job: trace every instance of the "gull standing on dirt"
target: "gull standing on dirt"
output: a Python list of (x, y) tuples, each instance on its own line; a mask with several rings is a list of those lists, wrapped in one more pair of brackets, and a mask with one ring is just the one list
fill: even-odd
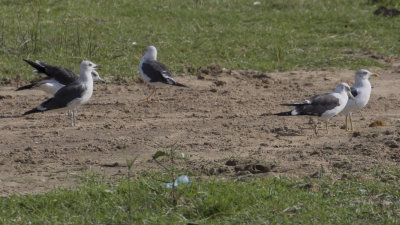
[(162, 63), (157, 61), (157, 49), (153, 46), (148, 46), (145, 53), (140, 62), (139, 66), (139, 70), (142, 77), (150, 86), (153, 90), (150, 95), (149, 95), (142, 101), (148, 101), (151, 96), (156, 92), (156, 87), (153, 87), (157, 84), (165, 84), (183, 87), (188, 87), (182, 84), (175, 81), (167, 67)]
[[(325, 120), (326, 129), (328, 133), (328, 123), (330, 119), (338, 114), (343, 110), (346, 105), (348, 101), (349, 97), (354, 99), (353, 95), (351, 94), (350, 87), (347, 83), (341, 83), (336, 86), (334, 91), (330, 93), (320, 94), (307, 99), (302, 102), (290, 104), (281, 104), (284, 105), (289, 106), (294, 109), (287, 112), (283, 112), (274, 114), (280, 116), (289, 116), (304, 115), (317, 116), (323, 120)], [(317, 124), (315, 124), (314, 130), (317, 135)]]
[[(363, 69), (359, 70), (355, 73), (355, 83), (351, 88), (351, 92), (354, 97), (354, 100), (350, 99), (349, 100), (341, 113), (345, 115), (345, 118), (346, 130), (349, 130), (354, 131), (353, 127), (352, 118), (352, 112), (355, 111), (359, 111), (363, 109), (367, 104), (369, 100), (371, 92), (371, 82), (370, 84), (369, 79), (372, 75), (373, 76), (379, 77), (379, 75), (375, 73), (371, 73), (370, 71)], [(349, 128), (348, 120), (349, 120), (351, 128)]]
[(50, 110), (72, 110), (71, 118), (72, 122), (72, 126), (76, 126), (76, 108), (80, 105), (87, 103), (91, 97), (93, 92), (93, 81), (92, 72), (96, 69), (97, 65), (89, 61), (83, 61), (80, 65), (80, 74), (79, 78), (75, 81), (63, 87), (57, 91), (53, 97), (47, 100), (42, 103), (37, 107), (31, 110), (24, 113), (26, 115), (33, 113), (42, 112)]
[[(28, 85), (24, 86), (18, 88), (17, 91), (28, 89), (38, 89), (43, 91), (53, 96), (58, 90), (66, 85), (71, 83), (78, 79), (79, 76), (67, 68), (57, 66), (53, 66), (39, 61), (34, 62), (26, 59), (22, 59), (37, 70), (33, 71), (37, 74), (42, 73), (48, 76), (37, 81), (35, 81)], [(92, 73), (91, 73), (94, 81), (101, 80), (99, 81), (105, 82), (99, 75), (97, 71), (93, 69)]]

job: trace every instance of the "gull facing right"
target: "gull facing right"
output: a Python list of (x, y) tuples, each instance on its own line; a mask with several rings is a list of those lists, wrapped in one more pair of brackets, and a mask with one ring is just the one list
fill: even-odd
[[(289, 104), (281, 104), (293, 108), (293, 110), (287, 112), (283, 112), (274, 114), (280, 116), (289, 116), (304, 115), (317, 116), (321, 119), (325, 121), (326, 129), (328, 133), (328, 123), (330, 119), (338, 114), (343, 110), (347, 103), (349, 98), (354, 98), (350, 90), (350, 86), (346, 83), (341, 83), (336, 86), (334, 92), (316, 95), (301, 102)], [(315, 124), (314, 131), (317, 135), (317, 124)]]
[(162, 63), (157, 60), (157, 49), (153, 46), (148, 46), (145, 53), (140, 62), (139, 66), (139, 70), (142, 77), (152, 88), (153, 90), (149, 96), (142, 100), (147, 102), (152, 95), (156, 92), (156, 88), (154, 86), (157, 84), (165, 84), (183, 87), (188, 87), (182, 84), (175, 81), (167, 67)]
[(93, 92), (93, 83), (92, 72), (96, 69), (97, 65), (89, 61), (83, 61), (80, 65), (80, 75), (78, 79), (72, 83), (68, 84), (57, 91), (53, 97), (45, 101), (35, 108), (24, 113), (26, 115), (33, 113), (42, 112), (52, 110), (72, 110), (71, 116), (72, 122), (72, 126), (76, 126), (76, 108), (80, 105), (87, 103), (91, 97)]
[[(373, 76), (379, 77), (379, 75), (375, 73), (371, 73), (370, 71), (364, 69), (358, 70), (355, 74), (355, 83), (351, 88), (351, 92), (354, 96), (354, 100), (350, 99), (349, 100), (346, 105), (346, 106), (341, 113), (345, 115), (345, 118), (346, 130), (349, 130), (354, 131), (352, 120), (352, 112), (355, 111), (359, 111), (363, 109), (367, 104), (369, 100), (371, 92), (371, 82), (370, 84), (369, 79), (372, 75)], [(349, 120), (351, 128), (350, 130), (349, 126), (348, 121)]]

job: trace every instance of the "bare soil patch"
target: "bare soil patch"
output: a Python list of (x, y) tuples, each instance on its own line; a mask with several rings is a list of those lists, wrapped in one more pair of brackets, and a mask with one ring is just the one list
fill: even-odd
[[(76, 176), (87, 170), (98, 172), (108, 177), (118, 177), (126, 174), (126, 160), (138, 156), (135, 169), (140, 170), (158, 168), (150, 158), (155, 152), (175, 143), (177, 150), (190, 157), (192, 169), (204, 171), (204, 174), (223, 176), (317, 176), (322, 173), (362, 174), (376, 166), (400, 166), (400, 104), (399, 93), (400, 87), (399, 66), (395, 65), (390, 69), (370, 69), (381, 74), (380, 78), (370, 79), (373, 86), (371, 99), (364, 111), (353, 115), (356, 132), (347, 132), (343, 129), (345, 116), (337, 116), (331, 121), (327, 135), (321, 123), (320, 136), (315, 136), (308, 117), (278, 117), (271, 114), (289, 109), (279, 104), (301, 100), (317, 93), (329, 92), (341, 81), (352, 83), (354, 71), (345, 70), (331, 71), (300, 71), (265, 73), (254, 71), (233, 71), (217, 67), (197, 69), (197, 76), (177, 77), (178, 82), (186, 84), (191, 88), (180, 88), (165, 86), (159, 89), (153, 101), (147, 103), (140, 101), (150, 92), (144, 83), (134, 85), (124, 82), (117, 84), (96, 84), (94, 94), (89, 104), (78, 109), (78, 127), (71, 127), (69, 118), (64, 113), (50, 112), (21, 117), (22, 113), (38, 105), (46, 97), (41, 91), (27, 91), (15, 92), (15, 86), (0, 86), (0, 184), (0, 195), (45, 191), (55, 187), (67, 187), (76, 183)], [(368, 126), (378, 120), (384, 121), (386, 126)]]

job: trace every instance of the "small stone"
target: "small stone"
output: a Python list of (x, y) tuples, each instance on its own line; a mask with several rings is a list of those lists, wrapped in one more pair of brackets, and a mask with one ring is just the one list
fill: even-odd
[(387, 130), (383, 133), (386, 135), (391, 135), (395, 133), (392, 131)]
[(228, 173), (229, 171), (230, 170), (226, 167), (219, 167), (217, 171), (219, 175), (220, 174), (223, 173)]
[(388, 147), (393, 148), (399, 148), (399, 145), (394, 141), (389, 141), (385, 143)]
[(361, 136), (361, 133), (357, 131), (358, 132), (353, 132), (353, 137), (357, 137)]
[(210, 170), (208, 171), (210, 175), (217, 175), (217, 169), (215, 168), (210, 168), (212, 169), (208, 169)]
[(343, 175), (342, 173), (341, 180), (349, 179), (350, 177), (348, 174), (344, 173)]
[(310, 175), (311, 178), (320, 178), (320, 172), (318, 171)]

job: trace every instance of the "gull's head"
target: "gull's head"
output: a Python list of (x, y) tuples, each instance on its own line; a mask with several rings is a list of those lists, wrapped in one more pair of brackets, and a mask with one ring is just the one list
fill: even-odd
[(352, 99), (354, 99), (354, 96), (352, 95), (350, 86), (346, 83), (342, 82), (343, 83), (338, 84), (335, 89), (335, 92), (340, 93), (345, 92), (343, 93), (347, 93), (348, 97)]
[(358, 70), (355, 74), (355, 78), (356, 82), (358, 80), (367, 80), (372, 76), (380, 77), (379, 76), (379, 75), (375, 73), (371, 73), (371, 72), (365, 69), (362, 69)]
[(106, 81), (100, 77), (99, 73), (95, 70), (92, 70), (91, 74), (92, 74), (93, 81), (97, 81), (97, 80), (101, 81), (105, 83)]
[(86, 72), (86, 71), (91, 73), (93, 71), (100, 66), (92, 62), (88, 61), (83, 61), (80, 65), (80, 72)]
[(146, 51), (144, 57), (145, 58), (149, 60), (156, 60), (157, 58), (157, 51), (155, 47), (153, 46), (148, 46), (147, 48), (146, 46)]

